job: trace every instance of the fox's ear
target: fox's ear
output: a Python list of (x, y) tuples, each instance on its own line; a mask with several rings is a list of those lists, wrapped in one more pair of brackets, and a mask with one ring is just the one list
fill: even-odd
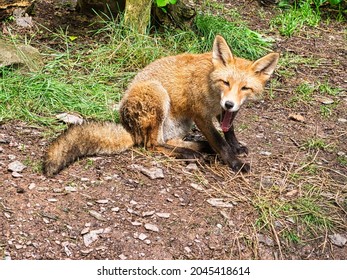
[(222, 63), (224, 65), (226, 65), (232, 62), (233, 58), (233, 56), (229, 47), (227, 43), (224, 38), (218, 35), (217, 35), (215, 39), (213, 44), (212, 57), (212, 61), (214, 65)]
[(266, 79), (270, 78), (271, 75), (274, 71), (279, 59), (279, 54), (277, 53), (271, 53), (255, 61), (251, 66), (253, 70), (257, 73), (259, 73), (265, 76)]

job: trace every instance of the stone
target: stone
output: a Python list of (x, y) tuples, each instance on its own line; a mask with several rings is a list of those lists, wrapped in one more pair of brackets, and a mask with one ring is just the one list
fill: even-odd
[(155, 232), (159, 232), (159, 228), (155, 225), (154, 224), (146, 223), (144, 226), (146, 230), (152, 231)]
[(328, 97), (320, 96), (322, 97), (318, 97), (317, 100), (323, 104), (326, 105), (333, 104), (334, 102), (335, 101)]
[(89, 214), (98, 220), (102, 221), (106, 221), (106, 220), (103, 216), (103, 215), (94, 210), (90, 210), (89, 213)]
[(72, 186), (66, 186), (65, 189), (66, 192), (76, 192), (77, 190), (77, 188)]
[(146, 211), (148, 212), (144, 212), (143, 211), (142, 216), (145, 217), (151, 216), (155, 214), (155, 211)]
[(83, 123), (83, 119), (77, 116), (70, 114), (66, 113), (62, 113), (57, 115), (56, 114), (56, 118), (61, 121), (68, 124), (81, 124)]
[(99, 238), (99, 234), (103, 233), (104, 230), (102, 229), (98, 229), (100, 230), (93, 230), (89, 232), (88, 233), (83, 235), (83, 240), (86, 247), (88, 247), (89, 246)]
[(106, 199), (102, 199), (104, 200), (97, 200), (96, 203), (101, 204), (107, 204), (108, 202), (108, 200)]
[(29, 45), (18, 45), (10, 44), (0, 39), (0, 68), (5, 66), (9, 67), (12, 66), (16, 69), (28, 70), (32, 72), (37, 71), (41, 69), (43, 65), (43, 63), (41, 55), (37, 49)]
[(215, 207), (220, 207), (231, 208), (235, 206), (233, 204), (229, 202), (225, 202), (223, 198), (211, 198), (206, 201), (211, 205)]
[(339, 234), (331, 234), (333, 235), (329, 235), (329, 240), (330, 238), (331, 243), (339, 247), (343, 247), (347, 243), (347, 239), (346, 236)]
[(269, 236), (262, 234), (258, 234), (258, 239), (259, 243), (262, 243), (268, 246), (274, 246), (274, 242), (273, 242), (272, 238), (269, 237)]
[(162, 169), (157, 167), (147, 168), (141, 165), (136, 164), (132, 164), (130, 167), (135, 170), (137, 170), (139, 171), (148, 177), (153, 180), (156, 179), (162, 179), (164, 178), (164, 174)]
[(196, 163), (189, 163), (186, 167), (187, 170), (195, 171), (198, 170), (198, 167)]
[(191, 183), (190, 186), (196, 190), (201, 191), (205, 190), (203, 188), (203, 187), (195, 183)]
[(145, 234), (144, 233), (140, 233), (138, 237), (138, 239), (142, 241), (146, 239), (148, 236)]
[(8, 170), (14, 172), (21, 172), (27, 167), (24, 164), (19, 161), (13, 161), (15, 162), (11, 162), (8, 166)]
[(12, 172), (12, 177), (15, 178), (20, 178), (24, 176), (17, 172)]
[(165, 218), (166, 219), (170, 217), (172, 215), (169, 213), (156, 213), (157, 216), (161, 218)]
[(259, 151), (260, 155), (269, 156), (273, 153), (266, 151), (260, 151), (260, 153)]

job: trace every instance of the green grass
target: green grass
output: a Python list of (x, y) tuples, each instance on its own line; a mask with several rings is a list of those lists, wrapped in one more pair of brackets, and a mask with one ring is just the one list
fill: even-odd
[(293, 96), (289, 99), (289, 103), (290, 105), (294, 105), (302, 103), (304, 103), (306, 104), (313, 101), (314, 99), (314, 95), (315, 87), (308, 83), (304, 82), (300, 84), (294, 89), (294, 93)]
[(313, 9), (311, 5), (311, 1), (302, 1), (301, 3), (293, 6), (286, 10), (283, 10), (281, 14), (271, 20), (271, 26), (279, 30), (280, 34), (284, 36), (291, 36), (298, 33), (302, 30), (304, 26), (314, 27), (318, 25), (321, 19), (320, 13)]
[(285, 52), (281, 54), (281, 55), (276, 72), (282, 77), (285, 78), (290, 78), (295, 76), (298, 69), (301, 65), (304, 65), (308, 67), (316, 68), (320, 66), (321, 62), (321, 60), (313, 57), (306, 57), (291, 53)]
[(326, 150), (331, 147), (331, 145), (326, 143), (324, 139), (316, 137), (312, 137), (312, 138), (307, 139), (303, 145), (302, 146), (307, 149), (314, 150)]
[(237, 56), (254, 60), (269, 52), (272, 44), (272, 39), (267, 38), (256, 32), (248, 28), (246, 23), (242, 21), (231, 22), (220, 16), (208, 15), (210, 14), (203, 15), (199, 14), (196, 18), (196, 25), (198, 30), (202, 35), (206, 41), (204, 52), (211, 50), (215, 36), (218, 34), (223, 36), (231, 47), (233, 53)]
[(339, 155), (337, 158), (337, 162), (342, 166), (347, 167), (347, 156), (345, 155)]
[[(82, 44), (79, 37), (71, 36), (67, 30), (60, 30), (56, 32), (50, 32), (51, 39), (59, 44), (60, 50), (51, 50), (42, 46), (45, 53), (45, 66), (39, 71), (33, 73), (23, 74), (7, 68), (0, 68), (0, 121), (19, 119), (31, 123), (46, 125), (58, 124), (54, 116), (59, 113), (64, 112), (75, 113), (89, 119), (118, 121), (118, 114), (114, 109), (121, 98), (126, 87), (137, 72), (151, 62), (160, 57), (186, 52), (198, 53), (211, 50), (213, 37), (216, 33), (224, 35), (237, 55), (248, 57), (257, 57), (264, 53), (266, 49), (270, 44), (258, 34), (247, 29), (245, 35), (241, 35), (241, 27), (236, 27), (232, 30), (228, 30), (233, 25), (221, 17), (205, 16), (199, 15), (197, 22), (200, 32), (210, 35), (206, 37), (202, 37), (192, 31), (169, 31), (147, 35), (140, 35), (126, 28), (122, 21), (116, 22), (111, 19), (101, 20), (101, 27), (95, 33), (95, 40), (90, 44)], [(217, 32), (217, 27), (223, 25), (225, 28)], [(233, 36), (233, 30), (238, 30), (238, 35)], [(242, 42), (237, 41), (242, 37)], [(18, 40), (12, 37), (13, 41)]]
[(324, 94), (322, 95), (337, 96), (342, 92), (342, 89), (331, 86), (328, 81), (326, 81), (324, 82), (319, 84), (317, 89), (319, 93)]
[(330, 201), (326, 201), (321, 195), (321, 189), (311, 184), (305, 184), (301, 189), (299, 193), (293, 197), (286, 197), (285, 191), (276, 185), (263, 191), (261, 196), (254, 200), (254, 206), (258, 214), (258, 218), (254, 223), (259, 232), (267, 232), (271, 235), (277, 235), (281, 240), (285, 240), (290, 243), (301, 243), (310, 238), (325, 233), (334, 227), (334, 222), (330, 215), (329, 211), (333, 208)]
[[(117, 113), (113, 109), (114, 105), (119, 102), (126, 86), (138, 70), (157, 58), (192, 48), (198, 37), (187, 33), (173, 34), (167, 40), (159, 36), (141, 36), (126, 29), (122, 26), (109, 21), (104, 23), (104, 27), (97, 32), (97, 36), (106, 43), (95, 44), (90, 47), (82, 44), (76, 39), (72, 41), (66, 32), (52, 33), (52, 37), (63, 45), (66, 50), (52, 52), (46, 55), (48, 58), (43, 69), (35, 73), (23, 74), (4, 68), (0, 69), (1, 78), (0, 83), (0, 121), (16, 119), (48, 125), (55, 122), (54, 115), (61, 112), (72, 112), (80, 114), (85, 117), (100, 120), (117, 120)], [(79, 49), (84, 45), (86, 49)], [(181, 44), (184, 40), (186, 45)]]
[[(313, 101), (317, 101), (317, 97), (321, 96), (325, 97), (329, 97), (329, 98), (338, 96), (342, 91), (342, 89), (331, 86), (328, 82), (313, 84), (305, 82), (303, 82), (296, 87), (293, 92), (293, 96), (288, 101), (289, 105), (294, 106), (299, 104), (303, 104), (307, 105), (313, 103)], [(334, 102), (331, 104), (324, 104), (320, 105), (319, 110), (321, 116), (326, 118), (331, 116), (333, 114), (333, 110), (338, 106), (338, 102)]]

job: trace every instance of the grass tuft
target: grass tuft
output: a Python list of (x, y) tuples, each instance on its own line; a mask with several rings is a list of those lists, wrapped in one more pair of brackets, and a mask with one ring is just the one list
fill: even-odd
[(260, 34), (248, 28), (245, 22), (239, 21), (235, 22), (231, 22), (220, 16), (208, 15), (200, 15), (202, 14), (196, 16), (196, 25), (198, 30), (204, 37), (206, 41), (203, 51), (207, 51), (211, 50), (215, 36), (219, 34), (225, 38), (231, 48), (233, 53), (237, 56), (254, 60), (255, 59), (269, 52), (272, 44), (272, 39), (266, 38)]
[(311, 7), (311, 1), (305, 1), (295, 5), (288, 10), (284, 10), (281, 14), (271, 20), (271, 26), (278, 29), (281, 35), (289, 37), (302, 30), (303, 26), (307, 26), (314, 27), (318, 25), (321, 19), (320, 13), (316, 10)]

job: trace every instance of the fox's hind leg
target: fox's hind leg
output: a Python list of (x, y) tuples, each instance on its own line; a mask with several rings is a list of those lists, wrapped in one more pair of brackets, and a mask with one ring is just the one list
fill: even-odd
[(145, 148), (153, 147), (164, 143), (163, 134), (163, 123), (169, 112), (169, 97), (167, 92), (159, 83), (152, 81), (147, 82), (143, 82), (133, 85), (127, 92), (122, 101), (120, 109), (120, 114), (121, 122), (125, 129), (131, 134), (136, 145), (144, 145)]

